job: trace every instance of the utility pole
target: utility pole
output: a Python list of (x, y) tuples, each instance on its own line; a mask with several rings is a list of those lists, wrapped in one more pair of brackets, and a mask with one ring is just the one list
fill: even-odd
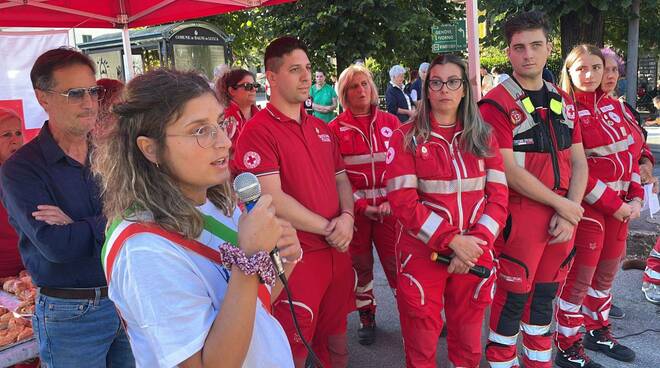
[(640, 0), (633, 0), (631, 6), (631, 12), (628, 25), (628, 43), (626, 69), (627, 88), (626, 89), (626, 101), (634, 108), (636, 108), (637, 98), (637, 79), (639, 40), (639, 22)]

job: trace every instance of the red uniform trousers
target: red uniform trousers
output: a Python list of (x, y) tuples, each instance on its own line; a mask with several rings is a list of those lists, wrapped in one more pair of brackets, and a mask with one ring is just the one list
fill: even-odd
[(387, 216), (383, 218), (383, 222), (374, 221), (363, 215), (356, 215), (355, 224), (356, 228), (349, 249), (355, 271), (357, 275), (356, 306), (357, 310), (369, 310), (375, 312), (376, 302), (373, 292), (373, 267), (374, 261), (372, 247), (372, 242), (375, 247), (384, 270), (389, 285), (392, 290), (396, 291), (396, 269), (395, 246), (395, 227), (396, 221), (393, 216)]
[(645, 272), (644, 271), (643, 281), (651, 283), (651, 284), (660, 285), (660, 237), (659, 237), (647, 260), (647, 264)]
[[(347, 315), (354, 307), (354, 274), (351, 268), (351, 261), (348, 253), (340, 253), (334, 248), (326, 248), (305, 252), (303, 259), (296, 265), (288, 280), (294, 305), (294, 309), (301, 331), (322, 363), (325, 368), (346, 367), (348, 364), (348, 356), (346, 332), (347, 328)], [(273, 305), (273, 314), (281, 324), (289, 340), (296, 367), (303, 367), (308, 354), (294, 326), (289, 304), (284, 290)]]
[(621, 258), (625, 253), (628, 224), (617, 220), (596, 210), (588, 204), (582, 203), (585, 210), (582, 221), (578, 225), (575, 243), (576, 253), (572, 268), (560, 293), (557, 308), (557, 332), (555, 336), (557, 346), (563, 350), (567, 349), (582, 337), (579, 329), (583, 324), (587, 331), (598, 329), (609, 325), (608, 317), (612, 299), (611, 288), (615, 276), (619, 268)]
[(443, 326), (441, 315), (443, 308), (447, 322), (447, 343), (449, 360), (457, 367), (478, 367), (481, 359), (481, 331), (486, 309), (490, 303), (494, 278), (482, 279), (470, 274), (451, 274), (447, 272), (447, 266), (432, 262), (429, 257), (407, 254), (402, 251), (400, 261), (401, 265), (397, 277), (397, 303), (400, 317), (407, 367), (436, 367), (436, 350), (439, 336)]
[[(492, 301), (492, 292), (495, 278), (493, 273), (488, 279), (482, 279), (470, 274), (450, 274), (447, 270), (448, 265), (439, 264), (430, 260), (431, 248), (420, 249), (421, 243), (415, 239), (411, 241), (409, 233), (400, 233), (401, 228), (397, 225), (397, 235), (402, 238), (397, 249), (397, 299), (407, 367), (436, 367), (436, 349), (443, 322), (441, 315), (443, 308), (447, 324), (447, 344), (449, 360), (457, 367), (478, 367), (481, 359), (481, 338), (482, 324), (485, 317), (485, 310)], [(417, 248), (411, 253), (402, 242), (412, 242)], [(493, 264), (489, 261), (481, 264), (491, 268)]]
[(552, 338), (549, 333), (553, 310), (553, 302), (560, 284), (565, 278), (569, 268), (572, 254), (573, 241), (548, 245), (551, 238), (548, 232), (550, 220), (555, 213), (554, 209), (523, 197), (511, 196), (509, 203), (509, 219), (503, 233), (495, 244), (498, 261), (498, 269), (495, 294), (491, 308), (490, 323), (490, 331), (486, 348), (486, 357), (492, 367), (510, 367), (519, 366), (516, 348), (518, 333), (522, 329), (523, 341), (523, 358), (524, 366), (529, 368), (542, 367), (551, 367)]

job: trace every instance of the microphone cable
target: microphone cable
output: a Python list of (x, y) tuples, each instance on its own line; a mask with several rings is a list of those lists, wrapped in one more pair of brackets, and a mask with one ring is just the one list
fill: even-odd
[(279, 255), (279, 251), (276, 247), (271, 253), (271, 258), (276, 271), (286, 293), (289, 307), (296, 332), (299, 336), (308, 353), (308, 360), (311, 359), (314, 366), (318, 368), (323, 368), (323, 365), (305, 338), (301, 330), (295, 313), (293, 299), (284, 270), (283, 264)]

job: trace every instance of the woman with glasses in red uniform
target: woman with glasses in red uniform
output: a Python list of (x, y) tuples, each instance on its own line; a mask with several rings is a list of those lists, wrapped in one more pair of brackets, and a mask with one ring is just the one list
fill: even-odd
[[(493, 265), (493, 242), (504, 225), (507, 214), (508, 191), (502, 158), (489, 126), (483, 120), (476, 106), (468, 81), (467, 64), (461, 58), (451, 55), (440, 55), (433, 60), (423, 85), (420, 110), (415, 120), (394, 132), (386, 158), (388, 199), (394, 215), (399, 222), (396, 247), (398, 268), (397, 281), (397, 301), (401, 323), (407, 367), (436, 367), (436, 346), (443, 323), (440, 313), (444, 307), (448, 332), (447, 339), (449, 359), (456, 367), (478, 367), (481, 357), (481, 334), (485, 310), (492, 300), (491, 294), (494, 278), (492, 273), (485, 279), (468, 273), (470, 267), (477, 265), (490, 269)], [(451, 259), (449, 264), (438, 264), (431, 260), (436, 253)]]

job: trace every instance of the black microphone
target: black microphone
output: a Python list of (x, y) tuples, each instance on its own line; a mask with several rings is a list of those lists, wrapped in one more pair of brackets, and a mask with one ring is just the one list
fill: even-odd
[[(469, 268), (469, 273), (481, 278), (487, 278), (491, 275), (491, 270), (483, 266), (479, 265), (474, 266)], [(438, 263), (449, 265), (453, 257), (449, 257), (441, 255), (434, 251), (431, 255), (431, 260)]]
[[(245, 172), (236, 176), (233, 182), (233, 188), (239, 199), (245, 206), (247, 212), (250, 212), (254, 206), (255, 206), (261, 195), (261, 188), (257, 177), (253, 173)], [(275, 247), (269, 254), (275, 268), (278, 278), (285, 274), (283, 263), (277, 247)]]

